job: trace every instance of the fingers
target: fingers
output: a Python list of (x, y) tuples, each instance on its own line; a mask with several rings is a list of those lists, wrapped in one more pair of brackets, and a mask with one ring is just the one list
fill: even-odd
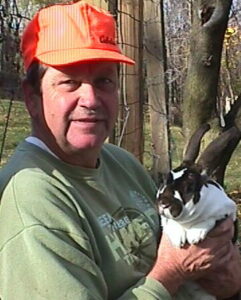
[(183, 257), (182, 266), (184, 270), (188, 270), (193, 274), (192, 278), (197, 278), (202, 277), (204, 273), (207, 274), (228, 263), (232, 257), (232, 253), (231, 248), (233, 247), (231, 242), (230, 242), (214, 250), (209, 248), (204, 249), (194, 245), (190, 247), (189, 252), (189, 256)]
[(236, 246), (233, 246), (229, 252), (231, 257), (230, 260), (227, 256), (223, 261), (228, 260), (228, 261), (207, 274), (202, 278), (198, 280), (198, 283), (206, 290), (210, 293), (222, 299), (227, 298), (235, 294), (241, 290), (241, 264), (240, 255), (238, 250)]
[(230, 242), (219, 248), (215, 253), (211, 264), (209, 270), (212, 271), (228, 264), (232, 258), (233, 254), (233, 250), (232, 252), (233, 246), (231, 240)]

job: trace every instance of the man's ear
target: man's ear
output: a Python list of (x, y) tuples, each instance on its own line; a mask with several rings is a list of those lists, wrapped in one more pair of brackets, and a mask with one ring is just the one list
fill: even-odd
[(22, 83), (22, 89), (23, 91), (25, 104), (31, 118), (36, 118), (39, 112), (39, 107), (41, 103), (41, 95), (36, 92), (32, 86), (28, 83), (26, 79), (24, 79)]

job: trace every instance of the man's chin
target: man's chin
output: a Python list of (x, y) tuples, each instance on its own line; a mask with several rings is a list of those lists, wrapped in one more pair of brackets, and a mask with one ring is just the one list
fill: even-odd
[(100, 149), (105, 140), (106, 139), (94, 136), (90, 136), (92, 137), (78, 139), (78, 138), (70, 140), (69, 139), (67, 147), (71, 153), (77, 153), (85, 151), (97, 150)]

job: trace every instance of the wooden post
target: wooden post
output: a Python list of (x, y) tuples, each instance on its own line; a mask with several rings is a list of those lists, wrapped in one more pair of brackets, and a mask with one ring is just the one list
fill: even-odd
[(141, 161), (143, 157), (144, 142), (143, 135), (143, 100), (144, 88), (143, 69), (142, 65), (143, 59), (143, 49), (142, 45), (143, 35), (143, 0), (122, 0), (119, 5), (119, 9), (120, 13), (118, 17), (119, 31), (119, 41), (124, 53), (136, 61), (135, 66), (129, 66), (125, 65), (121, 66), (121, 73), (120, 117), (121, 121), (120, 128), (119, 145), (131, 152)]

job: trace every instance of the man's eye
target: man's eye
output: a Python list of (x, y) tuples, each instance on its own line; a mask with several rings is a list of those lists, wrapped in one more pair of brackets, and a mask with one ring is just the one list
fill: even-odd
[(72, 91), (78, 88), (81, 83), (78, 82), (74, 80), (62, 80), (64, 81), (60, 81), (59, 85), (61, 88), (62, 89), (66, 91)]
[(102, 77), (104, 78), (98, 78), (95, 82), (95, 86), (99, 89), (105, 91), (111, 91), (115, 89), (116, 85), (114, 81), (109, 78), (108, 78)]

